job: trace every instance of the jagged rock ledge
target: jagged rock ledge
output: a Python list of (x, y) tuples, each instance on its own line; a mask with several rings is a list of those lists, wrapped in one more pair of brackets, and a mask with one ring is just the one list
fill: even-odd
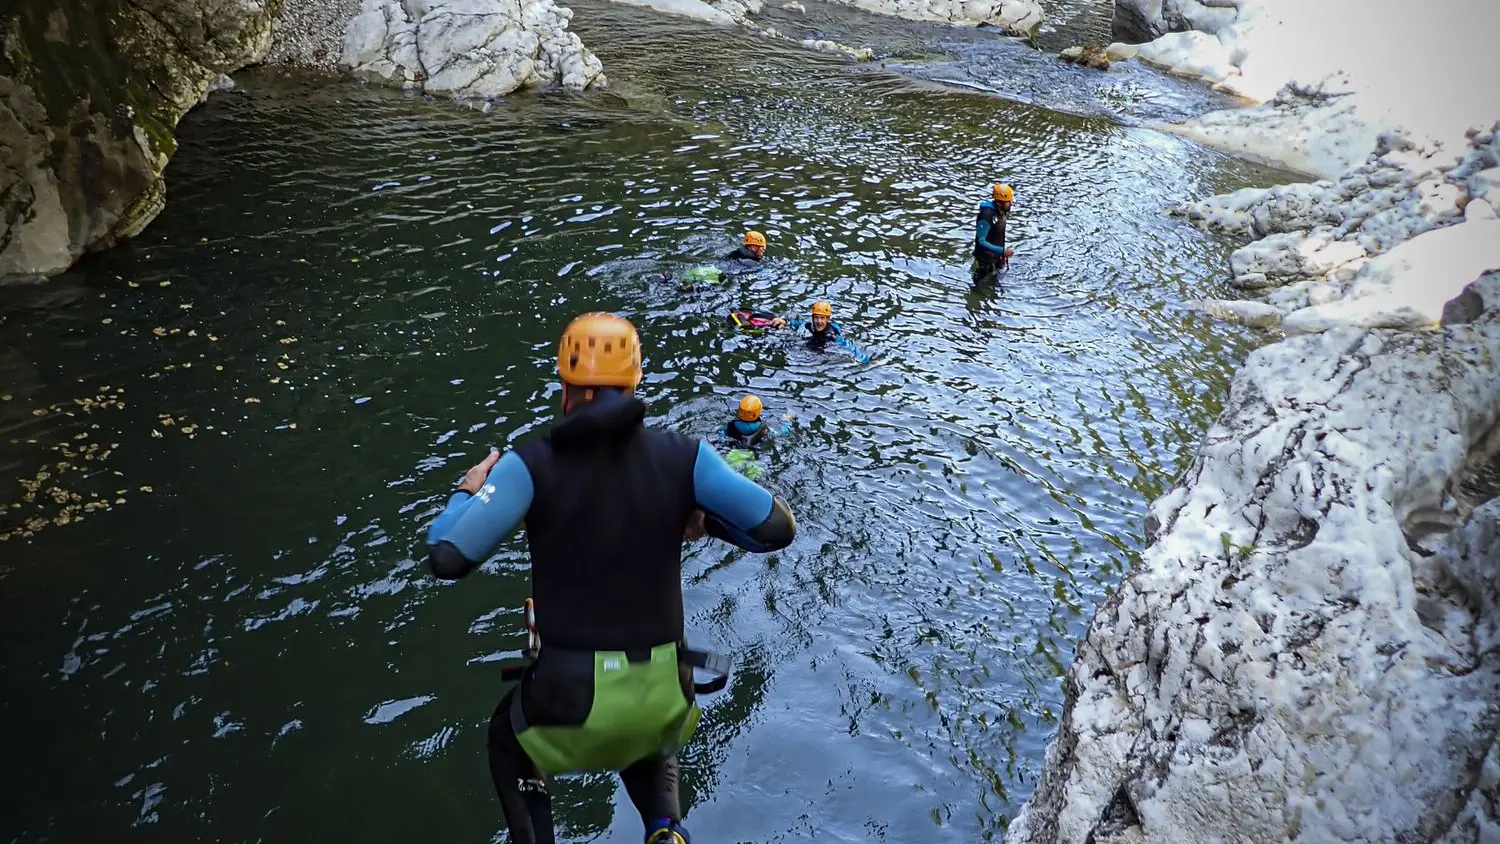
[(1472, 133), (1465, 155), (1458, 159), (1434, 145), (1420, 147), (1400, 134), (1385, 135), (1365, 162), (1337, 179), (1241, 191), (1171, 209), (1203, 226), (1255, 239), (1231, 255), (1232, 284), (1248, 292), (1265, 296), (1265, 302), (1208, 301), (1194, 304), (1212, 314), (1296, 333), (1322, 330), (1338, 325), (1415, 328), (1439, 324), (1445, 305), (1482, 273), (1500, 268), (1500, 224), (1493, 204), (1500, 203), (1500, 123), (1485, 131)]

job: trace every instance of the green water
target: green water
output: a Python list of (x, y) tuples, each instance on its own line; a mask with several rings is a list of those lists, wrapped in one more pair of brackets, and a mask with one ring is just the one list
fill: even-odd
[[(608, 93), (516, 95), (487, 113), (355, 85), (318, 85), (255, 72), (183, 121), (164, 214), (137, 240), (41, 287), (0, 291), (0, 477), (4, 671), (3, 737), (12, 763), (0, 841), (504, 841), (483, 757), (484, 727), (501, 690), (496, 662), (521, 650), (527, 559), (514, 539), (477, 574), (452, 586), (430, 579), (419, 557), (422, 534), (464, 467), (555, 418), (554, 342), (575, 312), (608, 308), (635, 320), (647, 348), (645, 392), (655, 423), (710, 437), (749, 389), (799, 422), (760, 462), (799, 515), (799, 540), (784, 552), (759, 558), (707, 541), (690, 546), (683, 563), (690, 636), (739, 658), (731, 689), (706, 701), (706, 723), (684, 758), (684, 800), (696, 841), (974, 841), (996, 838), (1030, 791), (1061, 710), (1060, 678), (1093, 611), (1142, 548), (1144, 507), (1186, 466), (1254, 335), (1186, 313), (1182, 300), (1218, 293), (1229, 246), (1161, 213), (1167, 204), (1273, 178), (1137, 124), (1204, 105), (1206, 97), (1136, 67), (1108, 77), (1058, 65), (987, 33), (913, 26), (812, 9), (809, 27), (886, 47), (889, 66), (852, 64), (769, 40), (584, 2), (573, 26), (602, 55), (614, 86)], [(859, 344), (884, 355), (877, 366), (803, 349), (782, 336), (732, 334), (723, 313), (736, 304), (800, 313), (821, 297)], [(613, 778), (574, 777), (556, 789), (561, 840), (639, 841), (638, 821)], [(1014, 263), (998, 287), (972, 288), (966, 247), (974, 205), (996, 177), (1018, 185)], [(746, 226), (770, 236), (768, 266), (721, 289), (683, 296), (659, 275), (728, 251)], [(958, 70), (1031, 104), (935, 83)]]

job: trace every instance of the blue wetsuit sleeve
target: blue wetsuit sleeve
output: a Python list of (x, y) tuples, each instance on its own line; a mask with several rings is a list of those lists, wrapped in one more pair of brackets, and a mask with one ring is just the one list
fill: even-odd
[(800, 329), (809, 325), (807, 321), (796, 319), (789, 319), (787, 322), (787, 328)]
[(1003, 256), (1004, 248), (988, 242), (988, 236), (991, 229), (991, 223), (987, 220), (980, 218), (976, 226), (975, 243), (985, 250)]
[(836, 331), (835, 336), (835, 342), (839, 345), (851, 351), (859, 362), (868, 362), (874, 357), (852, 341), (847, 339), (841, 327), (834, 323)]
[(532, 479), (524, 462), (515, 452), (506, 452), (491, 470), (479, 492), (472, 496), (462, 491), (453, 493), (447, 506), (429, 528), (427, 539), (430, 565), (438, 576), (445, 579), (462, 577), (490, 556), (498, 546), (523, 520), (531, 504), (534, 491)]
[(776, 503), (771, 493), (732, 469), (711, 445), (700, 442), (693, 475), (695, 500), (704, 513), (711, 534), (746, 550), (759, 553), (775, 550), (790, 544), (794, 527), (779, 524), (780, 520), (771, 518), (777, 514)]

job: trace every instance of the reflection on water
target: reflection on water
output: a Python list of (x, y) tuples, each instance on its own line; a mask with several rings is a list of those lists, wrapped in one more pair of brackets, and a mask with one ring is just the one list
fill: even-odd
[[(691, 636), (739, 659), (732, 689), (711, 699), (699, 740), (684, 755), (689, 824), (703, 841), (973, 841), (994, 838), (1028, 793), (1060, 708), (1059, 679), (1093, 609), (1141, 548), (1143, 508), (1187, 463), (1251, 337), (1176, 307), (1214, 288), (1228, 246), (1160, 214), (1164, 203), (1266, 180), (1268, 174), (1102, 114), (1150, 112), (1153, 100), (1061, 112), (934, 84), (757, 38), (614, 7), (579, 4), (575, 26), (602, 55), (616, 85), (608, 93), (513, 96), (488, 114), (359, 86), (311, 86), (260, 72), (185, 119), (166, 212), (140, 239), (36, 290), (15, 292), (1, 320), (0, 480), (8, 492), (0, 583), (7, 637), (5, 738), (28, 772), (11, 787), (7, 840), (503, 839), (483, 759), (483, 727), (500, 692), (496, 662), (523, 647), (524, 545), (517, 538), (471, 579), (450, 586), (429, 578), (417, 555), (422, 532), (459, 474), (488, 448), (538, 431), (557, 415), (552, 345), (565, 322), (583, 309), (615, 309), (637, 321), (648, 349), (645, 393), (655, 422), (708, 437), (747, 389), (799, 423), (765, 458), (769, 483), (797, 510), (801, 538), (786, 552), (758, 558), (709, 542), (692, 546), (683, 560)], [(733, 333), (724, 314), (738, 304), (798, 314), (820, 297), (877, 363), (810, 352), (783, 335)], [(967, 246), (974, 204), (997, 177), (1016, 184), (1015, 262), (995, 286), (969, 284)], [(556, 798), (565, 841), (640, 834), (613, 778), (566, 778)], [(729, 250), (746, 226), (771, 237), (768, 265), (717, 290), (682, 295), (667, 275)], [(949, 49), (949, 62), (994, 62), (1019, 87), (1066, 89), (1006, 44)]]

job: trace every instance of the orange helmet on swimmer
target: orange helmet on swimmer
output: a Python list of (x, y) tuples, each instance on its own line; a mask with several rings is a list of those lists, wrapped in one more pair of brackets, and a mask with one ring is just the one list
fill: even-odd
[(738, 419), (747, 422), (755, 422), (761, 418), (763, 403), (759, 398), (753, 395), (746, 395), (740, 401), (738, 407)]

